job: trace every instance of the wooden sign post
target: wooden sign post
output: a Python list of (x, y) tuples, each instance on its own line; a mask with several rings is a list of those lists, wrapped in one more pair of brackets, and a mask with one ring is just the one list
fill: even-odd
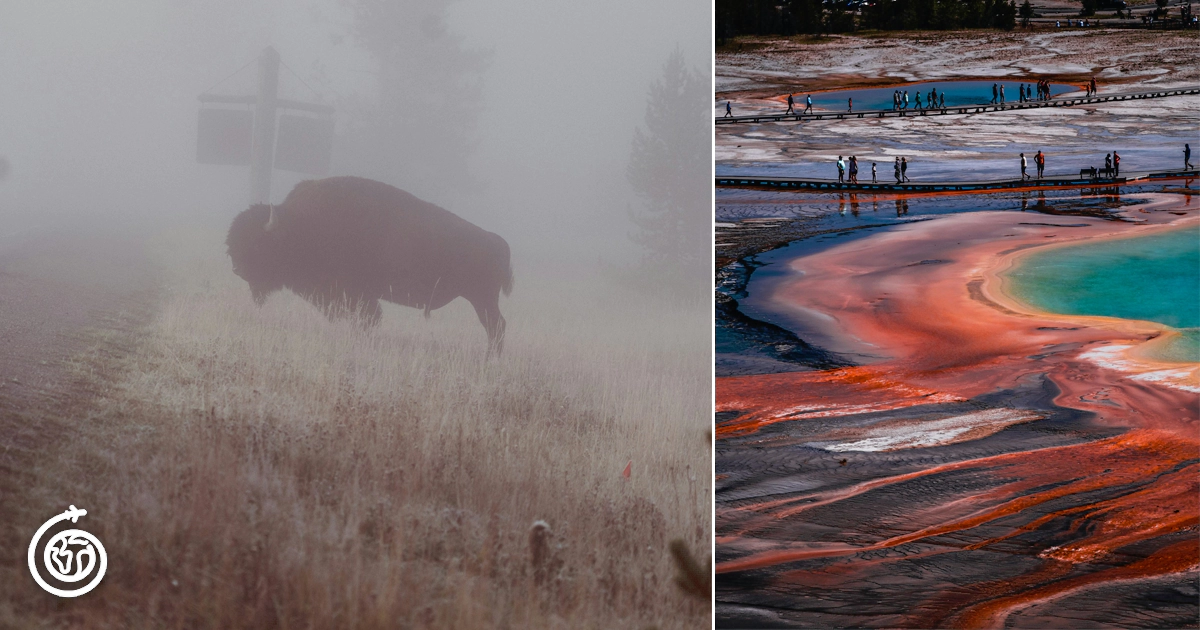
[(278, 52), (272, 47), (267, 47), (259, 57), (257, 102), (255, 108), (254, 136), (250, 167), (250, 204), (269, 203), (271, 187), (271, 178), (273, 166), (280, 58)]
[[(204, 164), (250, 165), (249, 204), (270, 203), (272, 171), (277, 168), (323, 176), (328, 170), (331, 156), (333, 133), (333, 107), (278, 98), (280, 55), (273, 47), (266, 47), (258, 57), (258, 88), (255, 96), (237, 96), (202, 94), (198, 98), (202, 105), (198, 125), (197, 161)], [(211, 104), (222, 106), (232, 105), (253, 106), (253, 110), (206, 106)], [(305, 113), (278, 114), (281, 108)]]

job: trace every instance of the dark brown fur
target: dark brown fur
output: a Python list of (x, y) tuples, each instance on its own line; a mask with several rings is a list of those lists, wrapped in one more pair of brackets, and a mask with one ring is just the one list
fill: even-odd
[(504, 238), (480, 228), (446, 210), (386, 184), (358, 177), (336, 177), (299, 183), (280, 206), (274, 206), (274, 221), (268, 230), (272, 207), (258, 204), (240, 213), (232, 222), (226, 244), (237, 275), (248, 282), (255, 300), (260, 306), (271, 292), (286, 288), (306, 298), (331, 317), (360, 313), (369, 324), (377, 324), (381, 316), (380, 300), (425, 310), (425, 316), (461, 296), (471, 302), (489, 337), (489, 351), (501, 351), (506, 324), (498, 305), (500, 293), (509, 294), (513, 285), (509, 247)]

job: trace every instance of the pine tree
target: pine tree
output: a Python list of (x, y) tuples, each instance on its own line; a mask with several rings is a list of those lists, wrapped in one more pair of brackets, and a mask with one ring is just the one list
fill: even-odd
[(644, 262), (671, 278), (694, 276), (701, 281), (708, 281), (711, 249), (711, 114), (704, 105), (711, 97), (709, 79), (686, 64), (682, 53), (677, 47), (665, 63), (662, 74), (650, 87), (645, 117), (645, 128), (635, 130), (627, 173), (628, 181), (641, 202), (637, 208), (630, 210), (630, 217), (637, 229), (630, 237), (644, 251)]
[[(354, 148), (354, 154), (371, 158), (353, 166), (358, 173), (400, 186), (420, 196), (435, 195), (448, 189), (444, 173), (456, 171), (455, 187), (479, 185), (466, 166), (476, 144), (476, 128), (483, 73), (488, 64), (488, 54), (466, 48), (462, 37), (450, 32), (446, 13), (455, 0), (344, 0), (351, 17), (349, 32), (352, 41), (373, 58), (376, 88), (374, 97), (341, 108), (351, 116), (342, 140)], [(429, 124), (433, 117), (453, 124)]]

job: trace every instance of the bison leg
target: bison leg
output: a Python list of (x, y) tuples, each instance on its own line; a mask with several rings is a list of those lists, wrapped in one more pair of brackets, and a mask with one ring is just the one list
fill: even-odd
[(506, 322), (499, 310), (499, 296), (498, 292), (485, 299), (470, 300), (476, 311), (478, 317), (487, 332), (489, 343), (488, 356), (495, 355), (499, 357), (502, 351), (506, 326)]

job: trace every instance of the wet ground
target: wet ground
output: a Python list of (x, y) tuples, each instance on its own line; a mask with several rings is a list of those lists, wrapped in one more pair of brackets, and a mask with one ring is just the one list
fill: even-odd
[[(897, 365), (892, 351), (882, 347), (876, 355), (830, 350), (815, 327), (772, 299), (798, 278), (788, 262), (853, 245), (896, 230), (928, 230), (946, 218), (979, 211), (1038, 238), (1087, 229), (1137, 228), (1147, 207), (1157, 222), (1198, 213), (1188, 195), (1172, 195), (1179, 204), (1163, 208), (1161, 190), (1194, 191), (1177, 182), (1109, 191), (1050, 191), (1041, 196), (1018, 193), (890, 198), (736, 190), (718, 191), (719, 250), (718, 291), (718, 627), (1196, 627), (1198, 581), (1196, 443), (1160, 426), (1138, 428), (1137, 414), (1177, 418), (1194, 429), (1198, 412), (1194, 394), (1153, 392), (1074, 362), (1086, 327), (1064, 323), (1025, 324), (1036, 335), (1064, 335), (1043, 351), (992, 351), (993, 361), (968, 352), (952, 370), (920, 368), (922, 360), (949, 361), (933, 340)], [(876, 246), (836, 263), (880, 268), (855, 277), (874, 278), (903, 295), (889, 275), (948, 269), (962, 256), (951, 238), (943, 244), (890, 254)], [(927, 304), (928, 314), (894, 327), (900, 332), (927, 318), (936, 329), (940, 300)], [(805, 299), (839, 303), (839, 292), (822, 286)], [(888, 303), (886, 313), (914, 313), (911, 301)], [(1009, 316), (989, 306), (966, 321)], [(1171, 400), (1177, 411), (1158, 410), (1152, 401)], [(846, 284), (845, 299), (857, 303), (857, 289)]]
[[(858, 157), (861, 181), (870, 181), (872, 161), (877, 164), (879, 181), (892, 181), (895, 158), (906, 157), (909, 178), (915, 181), (964, 181), (1019, 177), (1021, 152), (1029, 159), (1029, 173), (1036, 172), (1031, 157), (1040, 150), (1046, 154), (1047, 175), (1077, 175), (1085, 167), (1103, 168), (1107, 154), (1119, 153), (1124, 172), (1182, 169), (1184, 143), (1197, 144), (1196, 110), (1200, 109), (1200, 95), (1068, 107), (946, 116), (719, 125), (716, 129), (715, 154), (717, 175), (837, 178), (837, 157)], [(1007, 100), (1016, 101), (1015, 84), (1046, 79), (1057, 85), (1082, 87), (1093, 76), (1099, 81), (1099, 94), (1200, 85), (1200, 70), (1185, 60), (1194, 57), (1195, 39), (1191, 34), (1147, 33), (1101, 30), (1081, 33), (911, 33), (880, 37), (844, 36), (756, 40), (745, 51), (718, 53), (715, 115), (723, 115), (725, 101), (732, 101), (735, 114), (785, 111), (787, 93), (796, 94), (800, 109), (808, 93), (837, 110), (845, 110), (845, 90), (868, 89), (888, 106), (894, 89), (926, 92), (933, 85), (953, 85), (955, 97), (989, 102), (992, 82), (1008, 82)]]
[[(1200, 192), (1195, 183), (1183, 181), (1162, 184), (1071, 190), (1005, 192), (982, 195), (885, 195), (850, 193), (804, 193), (724, 188), (717, 189), (717, 206), (716, 375), (725, 376), (819, 369), (855, 363), (852, 359), (821, 349), (797, 336), (795, 323), (758, 297), (771, 291), (776, 280), (787, 275), (782, 264), (791, 259), (898, 224), (962, 212), (994, 210), (1030, 213), (1032, 222), (1062, 222), (1053, 217), (1081, 216), (1119, 220), (1118, 209), (1144, 203), (1146, 194), (1168, 190)], [(754, 293), (748, 289), (752, 277), (758, 287)], [(1185, 203), (1192, 203), (1192, 195), (1184, 195)]]
[(870, 181), (872, 161), (878, 165), (879, 181), (893, 181), (894, 160), (903, 156), (908, 163), (907, 176), (914, 181), (967, 181), (1020, 177), (1020, 154), (1025, 153), (1030, 175), (1037, 173), (1032, 158), (1040, 150), (1046, 155), (1046, 175), (1076, 175), (1084, 167), (1102, 168), (1113, 152), (1119, 153), (1124, 172), (1182, 169), (1184, 144), (1197, 144), (1194, 111), (1200, 107), (1200, 96), (1178, 96), (1155, 100), (1026, 111), (914, 118), (825, 120), (800, 123), (768, 123), (719, 126), (716, 172), (719, 176), (753, 175), (837, 179), (837, 157), (857, 156), (860, 166), (859, 181)]
[[(998, 270), (1023, 252), (1046, 244), (1108, 238), (1198, 221), (1197, 182), (1176, 180), (1149, 185), (985, 194), (876, 195), (717, 189), (717, 627), (1045, 627), (1194, 628), (1200, 624), (1200, 403), (1195, 366), (1141, 364), (1125, 356), (1165, 335), (1161, 327), (1031, 312), (996, 292)], [(873, 160), (887, 182), (895, 156), (906, 156), (913, 180), (1016, 179), (1020, 153), (1046, 152), (1048, 174), (1075, 174), (1117, 150), (1124, 172), (1180, 168), (1184, 143), (1196, 140), (1196, 96), (992, 114), (717, 126), (717, 173), (832, 178), (836, 157), (857, 155), (865, 182)], [(1199, 84), (1194, 34), (1097, 31), (928, 33), (745, 39), (718, 52), (715, 108), (732, 99), (735, 113), (784, 111), (783, 95), (860, 88), (892, 88), (921, 81), (1048, 81), (1079, 86), (1095, 75), (1102, 94)]]

